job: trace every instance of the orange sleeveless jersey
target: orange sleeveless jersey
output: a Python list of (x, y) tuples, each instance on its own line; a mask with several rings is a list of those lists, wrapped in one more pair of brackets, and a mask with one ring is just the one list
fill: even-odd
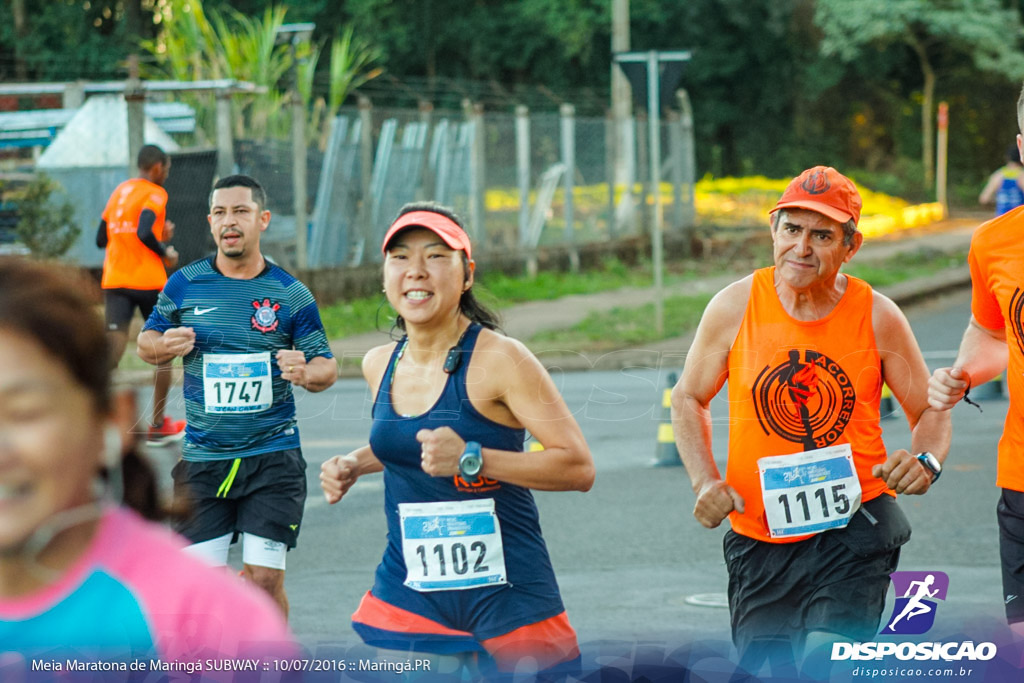
[(1010, 405), (998, 447), (997, 486), (1024, 492), (1024, 459), (1020, 456), (1024, 443), (1024, 319), (1024, 218), (1024, 207), (1010, 211), (981, 225), (973, 235), (968, 259), (972, 281), (972, 315), (983, 327), (994, 330), (1005, 330), (1009, 354), (1006, 382), (1010, 397)]
[(771, 539), (765, 519), (757, 458), (795, 453), (849, 442), (862, 491), (862, 501), (868, 501), (887, 491), (885, 483), (871, 475), (871, 467), (887, 458), (878, 417), (882, 380), (872, 321), (872, 289), (862, 280), (847, 276), (847, 290), (829, 316), (817, 321), (799, 321), (790, 316), (779, 301), (774, 285), (774, 266), (755, 271), (746, 311), (728, 357), (729, 445), (726, 481), (745, 499), (745, 512), (729, 514), (734, 532), (763, 541), (782, 543), (804, 540), (809, 536)]
[(108, 241), (103, 270), (102, 287), (106, 289), (121, 288), (141, 290), (161, 290), (168, 279), (161, 258), (141, 242), (137, 235), (138, 224), (142, 210), (151, 209), (156, 215), (153, 231), (158, 240), (162, 240), (166, 215), (167, 191), (162, 187), (142, 178), (133, 178), (120, 184), (111, 195), (102, 215), (107, 224)]

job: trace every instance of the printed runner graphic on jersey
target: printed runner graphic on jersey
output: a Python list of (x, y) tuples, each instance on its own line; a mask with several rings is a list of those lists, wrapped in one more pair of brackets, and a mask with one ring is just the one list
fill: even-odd
[(762, 427), (766, 434), (773, 432), (786, 440), (802, 444), (805, 451), (830, 446), (840, 437), (851, 417), (856, 396), (851, 379), (839, 364), (828, 357), (815, 351), (793, 349), (788, 352), (788, 361), (774, 367), (766, 366), (756, 378), (752, 391), (755, 409)]
[(1007, 315), (1007, 319), (1012, 327), (1017, 344), (1021, 352), (1024, 353), (1024, 320), (1022, 320), (1022, 312), (1024, 312), (1024, 292), (1017, 286), (1011, 298)]

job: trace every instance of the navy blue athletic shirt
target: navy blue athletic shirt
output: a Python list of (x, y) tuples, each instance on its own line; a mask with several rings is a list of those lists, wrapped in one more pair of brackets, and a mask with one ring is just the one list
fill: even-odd
[[(303, 283), (270, 261), (259, 275), (250, 279), (229, 278), (218, 271), (214, 257), (207, 257), (184, 267), (170, 277), (143, 329), (163, 333), (176, 326), (190, 326), (195, 332), (195, 348), (182, 359), (184, 371), (183, 388), (187, 422), (183, 459), (191, 461), (223, 460), (269, 453), (300, 447), (292, 385), (282, 377), (275, 352), (293, 347), (304, 352), (307, 362), (318, 356), (333, 358), (313, 295)], [(226, 377), (218, 388), (216, 379), (206, 379), (205, 360), (210, 354), (236, 355), (262, 353), (269, 355), (271, 392), (256, 389), (242, 377)], [(205, 407), (215, 388), (221, 398), (250, 397), (270, 404), (268, 408), (255, 412), (211, 411)], [(245, 362), (235, 364), (245, 370)]]
[[(473, 323), (460, 341), (461, 362), (455, 372), (451, 373), (436, 404), (422, 415), (408, 417), (397, 414), (392, 405), (390, 389), (396, 361), (407, 340), (400, 341), (392, 355), (373, 406), (370, 442), (373, 453), (384, 466), (385, 508), (388, 526), (388, 544), (382, 561), (377, 570), (372, 594), (383, 601), (438, 622), (450, 628), (469, 631), (482, 641), (560, 614), (564, 609), (539, 523), (539, 515), (531, 492), (526, 488), (483, 478), (475, 487), (456, 477), (431, 477), (421, 470), (421, 446), (414, 436), (422, 429), (452, 428), (464, 441), (477, 441), (485, 448), (522, 452), (525, 431), (501, 425), (481, 415), (471, 404), (466, 392), (466, 375), (481, 326)], [(467, 500), (493, 497), (501, 530), (508, 584), (468, 589), (419, 592), (405, 586), (406, 568), (402, 552), (398, 504), (406, 503)], [(526, 452), (522, 457), (540, 457)]]

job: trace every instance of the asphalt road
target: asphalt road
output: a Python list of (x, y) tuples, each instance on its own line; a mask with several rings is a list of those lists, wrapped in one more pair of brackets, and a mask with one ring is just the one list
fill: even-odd
[[(597, 465), (597, 481), (589, 493), (536, 493), (544, 531), (569, 615), (586, 649), (606, 648), (610, 642), (637, 652), (645, 643), (660, 647), (700, 644), (713, 654), (728, 654), (729, 614), (721, 603), (727, 584), (721, 549), (722, 528), (706, 531), (690, 515), (694, 500), (684, 468), (651, 468), (661, 414), (660, 404), (668, 373), (640, 367), (611, 372), (555, 373), (555, 379), (582, 426)], [(318, 492), (319, 463), (334, 454), (346, 452), (366, 442), (371, 398), (361, 380), (341, 380), (324, 394), (299, 394), (298, 406), (310, 491), (299, 547), (289, 555), (286, 585), (291, 603), (291, 624), (299, 639), (314, 652), (330, 652), (359, 643), (348, 620), (367, 588), (386, 543), (381, 475), (366, 476), (337, 506), (327, 506)], [(963, 404), (954, 409), (954, 442), (944, 476), (928, 495), (900, 498), (915, 531), (903, 551), (900, 569), (945, 571), (950, 576), (949, 596), (937, 615), (933, 633), (986, 631), (1003, 627), (996, 524), (995, 451), (1007, 405), (1004, 397), (983, 402), (984, 413)], [(907, 313), (931, 368), (949, 363), (969, 316), (969, 293), (959, 292), (917, 306)], [(715, 451), (723, 470), (727, 433), (725, 405), (721, 395), (713, 403)], [(903, 417), (883, 421), (888, 448), (909, 447), (909, 431)], [(178, 453), (175, 447), (152, 452), (161, 469), (168, 471)], [(171, 413), (182, 413), (180, 402)]]

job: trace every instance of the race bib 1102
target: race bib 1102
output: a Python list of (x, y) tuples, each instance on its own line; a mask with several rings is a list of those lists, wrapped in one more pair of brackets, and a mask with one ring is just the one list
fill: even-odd
[(403, 555), (407, 569), (405, 585), (417, 591), (458, 590), (505, 584), (506, 576), (500, 528), (494, 507), (494, 499), (426, 503), (399, 503)]

